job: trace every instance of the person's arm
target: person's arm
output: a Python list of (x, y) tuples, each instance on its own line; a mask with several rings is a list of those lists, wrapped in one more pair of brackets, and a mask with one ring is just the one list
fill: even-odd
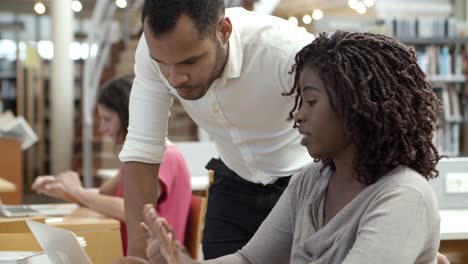
[(106, 195), (115, 195), (115, 194), (117, 191), (119, 184), (121, 180), (122, 175), (120, 175), (120, 169), (117, 175), (116, 175), (112, 178), (104, 182), (99, 188), (99, 193)]
[(38, 176), (35, 180), (31, 187), (32, 190), (39, 194), (44, 194), (48, 196), (60, 199), (69, 202), (76, 203), (80, 203), (76, 198), (69, 194), (64, 190), (63, 185), (59, 182), (55, 176), (49, 175), (45, 175), (43, 176)]
[(233, 256), (216, 259), (213, 262), (209, 261), (201, 263), (208, 264), (216, 263), (225, 264), (231, 264), (235, 258), (238, 264), (250, 263), (266, 264), (273, 263), (290, 263), (291, 251), (293, 241), (294, 225), (297, 204), (294, 196), (296, 184), (290, 183), (272, 210), (251, 239), (240, 251)]
[[(165, 263), (176, 264), (199, 264), (200, 262), (192, 259), (184, 250), (182, 245), (175, 239), (172, 229), (165, 219), (158, 216), (152, 204), (148, 204), (144, 206), (143, 218), (145, 222), (140, 225), (147, 240), (147, 247), (146, 251), (148, 263), (155, 264)], [(240, 252), (228, 255), (212, 260), (201, 262), (204, 264), (251, 264), (251, 262)], [(130, 258), (127, 260), (119, 262), (121, 264), (128, 263), (132, 263)], [(265, 262), (257, 262), (261, 264)]]
[(80, 188), (73, 194), (83, 205), (97, 212), (125, 223), (124, 200), (124, 198), (106, 195), (101, 194), (97, 192), (88, 190), (83, 188)]
[(407, 264), (414, 263), (422, 252), (426, 252), (424, 259), (420, 259), (419, 263), (436, 263), (436, 255), (439, 243), (439, 217), (436, 202), (433, 198), (423, 195), (420, 191), (408, 186), (399, 186), (386, 191), (386, 193), (379, 196), (371, 203), (365, 215), (361, 218), (357, 233), (356, 239), (351, 249), (348, 253), (342, 264), (362, 264), (378, 262), (384, 264), (392, 264), (396, 263)]
[(97, 212), (121, 221), (125, 222), (124, 203), (123, 198), (100, 194), (97, 189), (84, 189), (77, 173), (73, 172), (67, 172), (59, 175), (57, 179), (62, 186), (66, 193), (74, 197), (81, 204)]
[(144, 35), (143, 35), (136, 50), (135, 59), (135, 75), (129, 101), (129, 125), (124, 145), (119, 157), (123, 164), (125, 209), (127, 222), (128, 238), (128, 255), (145, 258), (146, 241), (138, 225), (142, 220), (143, 205), (147, 203), (155, 204), (157, 200), (158, 169), (164, 154), (166, 143), (167, 125), (169, 117), (169, 110), (172, 103), (172, 96), (161, 76), (156, 62), (151, 59)]
[(155, 177), (156, 173), (159, 169), (159, 165), (149, 164), (138, 162), (124, 162), (124, 168), (125, 186), (124, 188), (125, 204), (127, 220), (128, 247), (127, 251), (128, 255), (145, 258), (146, 241), (146, 237), (139, 226), (140, 223), (143, 222), (142, 209), (145, 204), (156, 204), (158, 199), (157, 195), (158, 177)]
[[(212, 260), (200, 262), (204, 264), (247, 264), (256, 263), (260, 264), (279, 263), (289, 263), (293, 238), (293, 229), (294, 217), (296, 205), (291, 202), (291, 192), (290, 188), (294, 188), (292, 183), (285, 191), (271, 212), (251, 239), (239, 252)], [(148, 238), (148, 243), (146, 253), (151, 264), (160, 263), (161, 256), (168, 263), (177, 264), (190, 264), (197, 263), (189, 258), (188, 255), (183, 253), (181, 248), (177, 246), (175, 239), (170, 231), (171, 229), (163, 218), (158, 217), (153, 205), (149, 204), (144, 207), (143, 215), (145, 223), (146, 235)]]

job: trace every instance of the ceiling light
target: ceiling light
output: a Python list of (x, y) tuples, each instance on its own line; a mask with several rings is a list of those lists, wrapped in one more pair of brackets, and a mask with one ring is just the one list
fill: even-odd
[(300, 29), (305, 32), (307, 32), (307, 29), (306, 28), (301, 26)]
[(80, 12), (82, 9), (82, 5), (80, 1), (78, 0), (73, 0), (71, 4), (72, 10), (75, 12)]
[(302, 20), (304, 23), (305, 24), (310, 24), (312, 20), (312, 17), (309, 15), (304, 15), (302, 19)]
[(315, 20), (319, 20), (323, 18), (323, 13), (321, 9), (316, 9), (314, 10), (313, 10), (312, 14), (312, 18)]
[(367, 9), (366, 5), (362, 2), (359, 2), (355, 10), (360, 14), (365, 14), (367, 10)]
[(35, 6), (34, 4), (34, 9), (37, 14), (41, 15), (45, 13), (46, 9), (45, 5), (41, 2), (36, 2)]
[(117, 7), (121, 8), (125, 8), (127, 5), (127, 1), (125, 0), (116, 0), (115, 2), (117, 6)]
[(290, 17), (288, 20), (288, 21), (297, 26), (298, 25), (298, 21), (296, 17)]
[(370, 8), (370, 7), (374, 6), (375, 2), (374, 0), (364, 0), (364, 4), (368, 7)]
[(350, 8), (355, 9), (357, 9), (357, 7), (359, 3), (359, 1), (357, 0), (348, 0), (348, 4)]

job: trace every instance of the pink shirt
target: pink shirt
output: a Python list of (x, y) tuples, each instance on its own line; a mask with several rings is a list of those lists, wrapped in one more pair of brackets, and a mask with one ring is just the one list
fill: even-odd
[[(185, 160), (182, 155), (174, 145), (168, 145), (161, 165), (159, 171), (159, 181), (162, 187), (162, 192), (156, 208), (157, 211), (160, 216), (165, 218), (172, 227), (176, 238), (183, 244), (184, 242), (185, 231), (190, 202), (191, 196), (191, 187), (189, 171)], [(124, 255), (126, 255), (127, 247), (127, 233), (125, 223), (121, 223), (121, 232)], [(124, 184), (123, 167), (121, 167), (121, 178), (115, 196), (123, 197)]]

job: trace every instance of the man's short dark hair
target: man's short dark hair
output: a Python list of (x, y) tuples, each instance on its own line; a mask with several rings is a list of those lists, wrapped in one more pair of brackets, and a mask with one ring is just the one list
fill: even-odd
[(218, 19), (224, 12), (224, 0), (145, 0), (142, 12), (142, 22), (144, 25), (147, 18), (147, 25), (156, 38), (157, 37), (173, 30), (179, 17), (184, 14), (188, 15), (194, 22), (198, 30), (201, 37), (209, 36), (215, 32)]

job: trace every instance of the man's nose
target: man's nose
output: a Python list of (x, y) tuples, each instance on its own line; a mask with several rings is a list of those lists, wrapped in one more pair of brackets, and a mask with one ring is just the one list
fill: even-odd
[(188, 75), (185, 73), (180, 71), (177, 67), (178, 66), (172, 66), (169, 73), (170, 74), (168, 79), (171, 85), (176, 88), (180, 87), (182, 85), (188, 81)]

